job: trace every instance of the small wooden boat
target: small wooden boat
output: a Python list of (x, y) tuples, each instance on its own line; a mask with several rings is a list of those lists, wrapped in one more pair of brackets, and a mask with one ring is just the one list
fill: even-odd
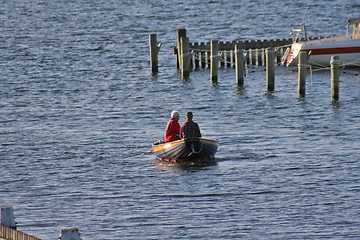
[(153, 144), (152, 146), (154, 154), (159, 158), (165, 161), (183, 163), (181, 162), (205, 161), (213, 159), (217, 151), (218, 147), (218, 141), (205, 139), (201, 138), (190, 138), (188, 139), (184, 139), (171, 142), (164, 143), (158, 144)]
[[(350, 66), (360, 66), (360, 18), (351, 18), (346, 22), (348, 23), (347, 30), (347, 35), (314, 40), (297, 41), (297, 37), (292, 41), (294, 41), (291, 47), (286, 52), (283, 57), (283, 62), (288, 66), (296, 66), (298, 63), (298, 57), (300, 52), (307, 52), (308, 56), (308, 64), (313, 66), (320, 67), (325, 67), (330, 66), (330, 62), (331, 56), (336, 55), (340, 57), (340, 61), (345, 65)], [(301, 31), (305, 31), (305, 37), (306, 35), (306, 31), (304, 26), (304, 29), (296, 29), (298, 36)], [(350, 30), (351, 26), (353, 30), (351, 34)]]

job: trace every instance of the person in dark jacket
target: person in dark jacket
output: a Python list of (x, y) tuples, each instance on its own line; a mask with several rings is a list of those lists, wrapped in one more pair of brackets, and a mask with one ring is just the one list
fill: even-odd
[(180, 138), (184, 139), (197, 137), (201, 137), (201, 134), (200, 129), (197, 123), (192, 120), (193, 119), (193, 115), (192, 112), (187, 112), (186, 115), (186, 120), (182, 125), (180, 129)]

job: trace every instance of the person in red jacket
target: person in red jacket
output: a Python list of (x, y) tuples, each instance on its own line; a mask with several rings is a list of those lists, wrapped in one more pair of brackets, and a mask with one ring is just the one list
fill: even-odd
[(167, 124), (165, 132), (164, 142), (169, 142), (177, 140), (180, 140), (179, 133), (180, 135), (180, 126), (178, 122), (180, 118), (180, 115), (178, 111), (172, 111), (171, 116), (171, 118)]

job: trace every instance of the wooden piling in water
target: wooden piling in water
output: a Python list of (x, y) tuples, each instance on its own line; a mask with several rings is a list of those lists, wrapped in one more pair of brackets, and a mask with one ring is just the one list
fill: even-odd
[(180, 29), (177, 29), (177, 50), (178, 48), (177, 55), (177, 69), (180, 70), (181, 66), (181, 39), (182, 37), (186, 37), (186, 29), (182, 28), (178, 28)]
[(61, 240), (81, 240), (80, 234), (77, 228), (67, 228), (69, 229), (64, 229), (60, 231), (60, 234), (58, 239)]
[(331, 63), (331, 93), (332, 101), (338, 101), (339, 97), (339, 85), (340, 67), (340, 57), (338, 56), (333, 56), (332, 55), (330, 65)]
[(218, 41), (214, 40), (212, 42), (211, 40), (211, 45), (210, 49), (211, 53), (210, 60), (211, 62), (210, 67), (210, 71), (211, 81), (212, 85), (217, 85), (218, 79), (218, 63), (219, 59), (218, 52)]
[(149, 37), (149, 41), (150, 55), (150, 59), (151, 71), (153, 74), (157, 74), (158, 72), (158, 54), (159, 48), (158, 50), (157, 35), (155, 34), (150, 34)]
[(266, 53), (266, 73), (267, 87), (267, 91), (269, 92), (273, 92), (275, 88), (275, 53), (274, 48), (270, 47), (272, 48), (267, 48)]
[(189, 51), (189, 39), (186, 37), (181, 37), (180, 45), (181, 51), (181, 61), (180, 59), (181, 67), (181, 71), (182, 77), (186, 78), (189, 77), (190, 73), (190, 62), (191, 54)]
[(0, 224), (4, 226), (10, 227), (11, 228), (16, 229), (16, 226), (14, 214), (13, 207), (9, 206), (7, 207), (1, 207), (0, 216), (1, 219)]
[(234, 54), (235, 52), (235, 65), (236, 77), (236, 81), (237, 87), (238, 87), (242, 88), (244, 84), (244, 65), (243, 50), (240, 45), (236, 44), (235, 47)]
[(306, 83), (307, 64), (307, 52), (300, 52), (299, 58), (298, 71), (298, 92), (300, 97), (305, 97)]

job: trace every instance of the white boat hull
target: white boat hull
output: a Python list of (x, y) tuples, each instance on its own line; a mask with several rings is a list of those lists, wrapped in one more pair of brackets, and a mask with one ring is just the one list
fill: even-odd
[(292, 46), (288, 56), (287, 55), (286, 64), (288, 66), (296, 66), (298, 63), (298, 56), (300, 52), (308, 52), (308, 64), (313, 66), (322, 67), (326, 67), (330, 66), (331, 56), (339, 56), (342, 63), (348, 66), (360, 66), (360, 39), (350, 39), (345, 36), (342, 37), (337, 37), (326, 39), (310, 41), (302, 43), (296, 43), (292, 44)]

